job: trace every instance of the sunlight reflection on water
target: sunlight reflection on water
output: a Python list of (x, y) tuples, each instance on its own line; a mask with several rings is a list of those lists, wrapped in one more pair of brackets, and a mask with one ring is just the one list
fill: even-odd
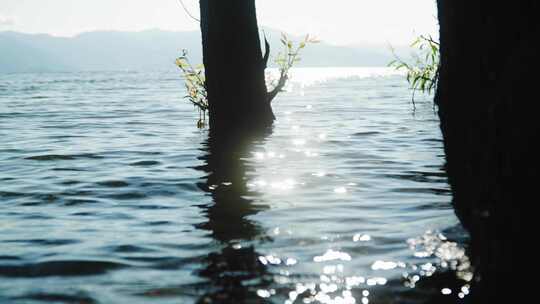
[[(216, 152), (206, 132), (195, 129), (195, 112), (180, 100), (182, 84), (174, 74), (99, 73), (26, 75), (0, 79), (11, 84), (10, 92), (0, 92), (0, 134), (5, 140), (0, 147), (1, 182), (0, 197), (4, 206), (0, 216), (3, 232), (0, 238), (0, 301), (59, 295), (93, 303), (203, 302), (228, 303), (263, 300), (272, 303), (391, 303), (396, 294), (414, 304), (422, 297), (438, 295), (456, 299), (466, 297), (472, 273), (463, 243), (466, 237), (451, 206), (437, 117), (429, 103), (419, 103), (416, 114), (412, 115), (408, 87), (394, 70), (381, 68), (294, 69), (291, 87), (273, 102), (278, 119), (271, 135), (254, 141), (247, 151)], [(123, 88), (138, 87), (137, 93)]]
[[(392, 68), (380, 67), (355, 67), (327, 68), (324, 67), (320, 68), (292, 68), (290, 71), (291, 75), (288, 87), (286, 89), (287, 92), (291, 92), (298, 88), (300, 96), (304, 96), (305, 92), (304, 89), (308, 87), (336, 79), (340, 79), (344, 80), (349, 79), (360, 79), (380, 77), (386, 77), (400, 75), (404, 75), (404, 71), (398, 71)], [(275, 68), (270, 68), (266, 72), (276, 78), (279, 77), (279, 70)], [(308, 108), (310, 105), (306, 105)]]
[[(288, 292), (289, 296), (285, 303), (295, 303), (299, 300), (303, 303), (370, 303), (370, 289), (379, 286), (385, 286), (391, 279), (393, 287), (402, 278), (404, 286), (414, 289), (422, 278), (432, 277), (437, 271), (455, 270), (458, 279), (464, 282), (463, 288), (467, 288), (467, 282), (471, 280), (472, 274), (464, 249), (455, 243), (447, 241), (439, 231), (436, 238), (431, 237), (433, 232), (427, 231), (423, 236), (407, 240), (412, 252), (403, 254), (394, 260), (369, 260), (370, 271), (363, 273), (353, 260), (363, 251), (379, 241), (366, 233), (356, 233), (352, 238), (353, 242), (370, 244), (360, 251), (354, 250), (350, 253), (339, 249), (351, 247), (344, 244), (340, 235), (329, 237), (324, 236), (320, 239), (330, 240), (329, 249), (312, 257), (312, 262), (325, 264), (321, 267), (315, 267), (307, 261), (296, 260), (296, 267), (279, 270), (275, 282), (288, 286), (292, 284), (297, 286)], [(334, 131), (334, 136), (301, 124), (302, 120), (310, 115), (299, 109), (292, 111), (285, 111), (285, 123), (289, 129), (280, 124), (281, 128), (294, 138), (289, 145), (281, 145), (289, 161), (296, 163), (293, 169), (285, 167), (282, 162), (262, 153), (256, 153), (256, 161), (262, 163), (256, 166), (259, 182), (249, 183), (254, 187), (259, 186), (258, 191), (271, 197), (265, 200), (269, 202), (275, 201), (276, 190), (289, 190), (284, 194), (296, 198), (294, 191), (303, 191), (303, 188), (312, 186), (312, 182), (302, 171), (306, 168), (321, 168), (316, 172), (309, 172), (310, 176), (325, 179), (321, 184), (332, 185), (327, 192), (318, 196), (329, 198), (331, 192), (338, 196), (352, 192), (359, 191), (358, 176), (349, 180), (342, 174), (337, 174), (334, 164), (329, 165), (327, 158), (334, 152), (339, 153), (340, 147), (334, 146), (334, 142), (353, 139), (351, 135), (337, 135), (341, 131)], [(345, 69), (329, 72), (322, 69), (296, 75), (289, 90), (289, 94), (305, 97), (310, 95), (305, 93), (305, 88), (327, 82), (334, 77), (352, 79), (383, 77), (400, 74), (386, 69), (359, 70), (353, 69)], [(303, 269), (319, 269), (319, 277), (315, 280), (308, 280), (295, 276), (296, 268), (307, 262)], [(260, 297), (267, 298), (279, 297), (280, 286), (267, 290), (261, 290)], [(307, 105), (303, 111), (320, 110), (312, 105)], [(450, 295), (449, 288), (443, 288), (441, 294)], [(305, 167), (298, 169), (298, 162), (306, 162)], [(377, 133), (373, 131), (365, 131), (366, 136)], [(462, 298), (467, 294), (460, 292), (457, 297)], [(281, 181), (266, 183), (273, 178)], [(293, 205), (299, 205), (301, 200), (296, 200)], [(397, 154), (398, 159), (407, 154)], [(338, 202), (340, 198), (336, 197), (331, 200)], [(426, 251), (415, 251), (421, 247)], [(325, 214), (324, 208), (318, 211)], [(364, 150), (360, 149), (358, 154), (362, 154)], [(330, 151), (325, 145), (331, 145)], [(269, 263), (275, 266), (282, 265)]]

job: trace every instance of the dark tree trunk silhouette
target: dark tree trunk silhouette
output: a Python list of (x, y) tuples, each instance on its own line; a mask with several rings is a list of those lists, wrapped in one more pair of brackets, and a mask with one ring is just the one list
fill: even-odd
[(271, 125), (274, 117), (270, 103), (267, 98), (267, 88), (265, 82), (265, 63), (262, 54), (256, 15), (255, 0), (200, 0), (201, 16), (201, 27), (206, 81), (209, 104), (210, 128), (217, 130), (226, 129), (240, 129)]
[(440, 26), (441, 60), (439, 84), (436, 96), (447, 159), (447, 169), (454, 196), (456, 212), (471, 235), (472, 257), (477, 274), (475, 284), (476, 303), (513, 296), (519, 286), (523, 293), (523, 275), (530, 266), (522, 263), (530, 260), (525, 255), (533, 249), (526, 249), (532, 242), (521, 243), (523, 236), (527, 235), (525, 215), (533, 211), (533, 203), (538, 201), (538, 184), (540, 172), (539, 151), (536, 145), (539, 141), (538, 112), (534, 109), (538, 98), (537, 76), (539, 69), (538, 56), (540, 52), (537, 40), (540, 36), (538, 25), (539, 1), (495, 1), (437, 0)]

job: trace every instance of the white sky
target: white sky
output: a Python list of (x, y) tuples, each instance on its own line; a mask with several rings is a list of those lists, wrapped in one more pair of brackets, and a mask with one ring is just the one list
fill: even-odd
[[(385, 44), (402, 45), (410, 43), (415, 34), (436, 34), (437, 28), (435, 0), (256, 0), (260, 25), (271, 27), (295, 34), (312, 34), (329, 43), (344, 45), (367, 44)], [(138, 31), (148, 29), (157, 29), (179, 31), (198, 29), (198, 24), (187, 16), (179, 4), (178, 0), (0, 0), (0, 30), (11, 30), (32, 33), (47, 33), (59, 36), (72, 36), (84, 31), (107, 30)], [(198, 16), (198, 0), (183, 0), (192, 13)]]

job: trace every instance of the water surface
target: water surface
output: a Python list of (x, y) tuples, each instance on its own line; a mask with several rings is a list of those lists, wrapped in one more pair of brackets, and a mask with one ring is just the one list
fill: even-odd
[(0, 303), (412, 303), (466, 298), (470, 272), (463, 248), (466, 237), (452, 209), (437, 115), (429, 102), (419, 102), (414, 112), (404, 78), (386, 69), (351, 68), (347, 69), (298, 69), (290, 87), (273, 102), (277, 120), (273, 131), (238, 143), (218, 144), (196, 125), (197, 112), (183, 100), (183, 84), (177, 72), (102, 72), (0, 75), (0, 271)]

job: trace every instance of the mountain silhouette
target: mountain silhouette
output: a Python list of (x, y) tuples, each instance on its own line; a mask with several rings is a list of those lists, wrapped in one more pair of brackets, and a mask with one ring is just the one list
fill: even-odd
[[(73, 37), (57, 37), (45, 34), (29, 34), (14, 32), (0, 32), (0, 73), (19, 72), (93, 71), (117, 71), (121, 70), (152, 71), (174, 69), (174, 61), (181, 53), (182, 49), (188, 49), (192, 63), (201, 63), (201, 42), (200, 33), (196, 31), (182, 32), (174, 32), (158, 30), (148, 30), (139, 32), (99, 31), (83, 33)], [(302, 51), (302, 60), (297, 66), (323, 67), (328, 66), (385, 66), (392, 58), (392, 54), (386, 46), (368, 46), (352, 47), (336, 46), (322, 42), (318, 44), (311, 45)], [(275, 55), (282, 48), (279, 40), (282, 35), (279, 31), (266, 28), (265, 32), (271, 44), (271, 54)], [(301, 37), (289, 36), (295, 41), (299, 41)]]

